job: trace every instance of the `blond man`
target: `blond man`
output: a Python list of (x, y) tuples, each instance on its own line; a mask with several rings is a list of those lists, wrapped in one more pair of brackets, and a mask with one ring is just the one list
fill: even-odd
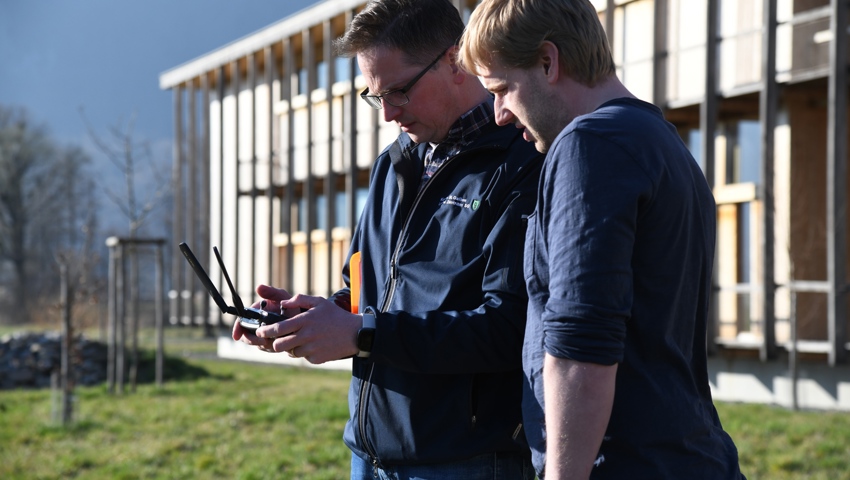
[(665, 121), (659, 108), (635, 98), (617, 78), (609, 46), (594, 7), (586, 0), (484, 0), (473, 12), (461, 42), (461, 65), (477, 75), (493, 95), (497, 124), (514, 124), (539, 151), (547, 153), (539, 186), (536, 211), (529, 217), (525, 248), (524, 269), (529, 301), (523, 357), (526, 386), (522, 415), (537, 472), (547, 480), (564, 478), (659, 479), (741, 479), (736, 446), (721, 426), (709, 391), (705, 344), (715, 236), (715, 202), (703, 174), (671, 124)]

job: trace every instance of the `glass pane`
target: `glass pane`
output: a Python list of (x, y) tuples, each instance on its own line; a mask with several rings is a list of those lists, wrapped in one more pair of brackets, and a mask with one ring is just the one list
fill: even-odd
[(703, 46), (706, 42), (706, 27), (707, 5), (706, 0), (679, 0), (675, 2), (678, 7), (679, 16), (678, 19), (678, 48), (681, 49), (692, 47)]
[(346, 199), (346, 193), (343, 191), (337, 191), (335, 195), (334, 227), (342, 227), (346, 225), (346, 208), (347, 204)]
[(316, 210), (316, 223), (315, 228), (321, 230), (327, 229), (327, 198), (325, 194), (320, 194), (316, 196), (315, 212)]
[(344, 81), (349, 80), (349, 59), (342, 57), (335, 57), (335, 82), (340, 82)]
[(298, 83), (297, 94), (302, 95), (307, 93), (307, 83), (308, 79), (307, 70), (302, 68), (298, 73)]
[(694, 129), (689, 129), (683, 132), (683, 140), (697, 163), (701, 165), (700, 161), (701, 147), (701, 135), (699, 129), (693, 128)]
[(327, 75), (328, 67), (326, 62), (322, 61), (317, 64), (317, 89), (323, 89), (327, 88)]
[(759, 122), (754, 120), (741, 120), (737, 126), (737, 139), (738, 143), (735, 152), (735, 168), (734, 183), (758, 183), (759, 179), (759, 166), (761, 158), (761, 149), (760, 126)]
[(631, 3), (623, 7), (625, 14), (624, 30), (623, 35), (624, 62), (629, 63), (653, 58), (653, 47), (654, 39), (652, 34), (654, 22), (654, 10), (652, 2), (648, 0), (643, 0)]

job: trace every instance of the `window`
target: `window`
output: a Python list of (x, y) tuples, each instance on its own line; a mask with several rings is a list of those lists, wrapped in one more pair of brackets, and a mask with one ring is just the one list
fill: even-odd
[(718, 209), (717, 231), (716, 274), (719, 289), (718, 296), (718, 310), (721, 340), (756, 340), (761, 334), (762, 300), (758, 283), (761, 254), (759, 247), (760, 238), (758, 225), (761, 203), (757, 196), (761, 157), (760, 123), (750, 119), (738, 119), (718, 124), (716, 141), (716, 186), (714, 191)]
[(698, 128), (685, 129), (681, 134), (684, 142), (697, 164), (702, 166), (701, 157), (701, 151), (702, 147), (701, 134)]
[(756, 120), (741, 120), (729, 126), (734, 132), (729, 134), (734, 136), (735, 140), (731, 145), (732, 149), (727, 156), (727, 184), (742, 183), (756, 183), (759, 179), (759, 165), (761, 154), (760, 123)]
[[(347, 227), (348, 197), (345, 191), (336, 191), (334, 195), (333, 227)], [(293, 215), (293, 225), (295, 225), (295, 231), (306, 232), (308, 227), (308, 216), (307, 201), (305, 197), (301, 197), (296, 200), (292, 209)], [(324, 194), (315, 194), (315, 203), (312, 210), (315, 218), (315, 222), (314, 229), (323, 230), (327, 229), (327, 196)], [(355, 225), (365, 205), (368, 194), (368, 188), (364, 187), (360, 187), (356, 190), (355, 199), (357, 218), (354, 219)]]
[(654, 9), (653, 2), (649, 0), (636, 0), (617, 7), (614, 11), (614, 32), (612, 49), (618, 75), (626, 87), (639, 98), (648, 101), (653, 101), (653, 77), (654, 36), (647, 32), (653, 32), (654, 18)]

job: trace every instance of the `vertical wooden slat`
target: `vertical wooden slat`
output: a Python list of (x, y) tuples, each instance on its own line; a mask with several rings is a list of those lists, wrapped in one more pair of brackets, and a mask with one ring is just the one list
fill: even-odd
[(831, 366), (846, 362), (847, 352), (845, 347), (847, 316), (846, 276), (847, 246), (847, 121), (848, 89), (847, 78), (847, 30), (848, 8), (846, 0), (831, 0), (831, 15), (830, 30), (832, 34), (829, 55), (828, 103), (827, 148), (827, 241), (828, 279), (830, 286), (828, 297), (828, 328), (829, 348), (828, 361)]
[[(711, 188), (715, 186), (715, 134), (717, 126), (718, 104), (717, 88), (718, 66), (718, 4), (717, 0), (707, 0), (706, 25), (706, 34), (705, 81), (703, 101), (700, 105), (700, 160), (702, 169)], [(709, 353), (715, 353), (717, 349), (716, 341), (719, 334), (719, 293), (717, 276), (718, 268), (718, 256), (715, 250), (715, 260), (713, 272), (711, 304), (707, 338), (707, 349)]]
[[(225, 206), (224, 202), (226, 190), (224, 186), (225, 178), (225, 118), (224, 109), (226, 86), (226, 69), (225, 65), (221, 65), (218, 70), (218, 81), (217, 88), (220, 107), (219, 110), (219, 142), (218, 146), (219, 154), (218, 193), (218, 209), (217, 214), (219, 218), (218, 246), (222, 251), (226, 251), (225, 236), (226, 229), (224, 220), (225, 218), (224, 212)], [(219, 268), (219, 273), (216, 285), (223, 285), (224, 280), (222, 273)], [(220, 312), (217, 317), (219, 324), (223, 325), (223, 317)]]
[(615, 20), (614, 16), (615, 8), (615, 0), (607, 0), (606, 5), (605, 16), (605, 23), (604, 27), (606, 32), (608, 42), (611, 49), (614, 50), (614, 40)]
[[(178, 243), (184, 240), (183, 199), (184, 192), (183, 185), (183, 169), (182, 146), (183, 137), (182, 128), (182, 88), (179, 84), (173, 88), (173, 104), (174, 126), (173, 153), (172, 185), (173, 205), (173, 239)], [(182, 312), (180, 297), (183, 281), (183, 260), (180, 255), (174, 254), (171, 258), (171, 283), (170, 304), (170, 323), (179, 324)]]
[(164, 264), (163, 247), (164, 241), (156, 243), (155, 258), (156, 265), (155, 290), (155, 320), (156, 342), (155, 373), (155, 383), (158, 388), (162, 388), (163, 384), (164, 358), (163, 298), (164, 290)]
[(467, 2), (466, 0), (453, 0), (453, 2), (454, 6), (458, 9), (460, 16), (462, 20), (465, 24), (467, 22), (467, 18), (465, 18), (464, 13)]
[(667, 102), (666, 76), (667, 60), (668, 56), (667, 35), (668, 29), (666, 24), (667, 14), (667, 6), (668, 0), (655, 0), (654, 5), (654, 30), (653, 53), (653, 103), (663, 109)]
[(327, 157), (327, 172), (324, 182), (324, 188), (326, 199), (326, 217), (325, 234), (327, 251), (326, 256), (326, 296), (332, 295), (335, 290), (333, 280), (335, 278), (333, 264), (333, 239), (332, 235), (334, 226), (335, 206), (335, 197), (336, 191), (333, 158), (334, 145), (333, 138), (334, 131), (333, 124), (333, 85), (335, 78), (335, 67), (333, 45), (333, 28), (329, 18), (323, 22), (323, 57), (326, 64), (326, 97), (328, 106), (327, 121), (328, 152)]
[(764, 0), (764, 15), (762, 45), (762, 81), (759, 111), (761, 138), (760, 180), (763, 196), (763, 206), (760, 219), (761, 225), (762, 276), (761, 280), (763, 296), (762, 301), (763, 340), (760, 350), (760, 357), (763, 362), (776, 357), (775, 318), (775, 305), (776, 285), (774, 271), (774, 218), (775, 212), (774, 189), (774, 136), (777, 120), (778, 87), (776, 80), (776, 41), (777, 13), (776, 0)]
[[(117, 334), (117, 280), (117, 265), (118, 259), (116, 245), (117, 239), (114, 237), (109, 237), (105, 243), (109, 247), (108, 284), (108, 318), (106, 339), (107, 345), (107, 354), (106, 377), (107, 389), (108, 393), (114, 393), (115, 377), (115, 361)], [(172, 304), (172, 315), (176, 310), (176, 306)], [(172, 294), (172, 301), (175, 297)], [(176, 319), (171, 320), (176, 323)]]
[[(231, 193), (234, 197), (235, 203), (233, 224), (228, 226), (225, 230), (230, 232), (233, 236), (234, 242), (231, 258), (231, 264), (237, 265), (238, 253), (241, 246), (240, 224), (241, 210), (239, 202), (241, 194), (240, 187), (241, 175), (240, 160), (240, 130), (241, 126), (240, 117), (240, 103), (241, 73), (238, 59), (231, 63), (231, 80), (234, 98), (234, 158), (235, 168), (233, 184), (233, 189)], [(239, 283), (238, 266), (237, 270), (232, 277), (235, 290), (239, 292)], [(223, 253), (225, 264), (227, 264), (226, 254)]]
[[(196, 91), (193, 78), (187, 85), (186, 91), (187, 99), (187, 136), (186, 175), (187, 188), (186, 199), (186, 216), (185, 220), (186, 226), (186, 243), (195, 246), (198, 220), (197, 197), (197, 186), (198, 182), (197, 169), (197, 133), (196, 116), (197, 112), (196, 97)], [(184, 273), (184, 291), (185, 311), (184, 322), (190, 325), (196, 323), (195, 299), (200, 292), (196, 292), (196, 277), (191, 269), (185, 268)]]
[[(349, 85), (348, 110), (345, 120), (344, 130), (347, 134), (348, 142), (348, 169), (346, 181), (347, 209), (347, 223), (349, 230), (349, 234), (352, 239), (356, 225), (358, 212), (356, 205), (358, 182), (357, 149), (357, 111), (358, 93), (356, 85), (356, 60), (354, 56), (348, 60), (348, 75)], [(351, 10), (346, 13), (346, 29), (357, 12)]]
[[(257, 151), (257, 97), (256, 93), (257, 85), (257, 61), (256, 54), (251, 53), (248, 58), (248, 78), (247, 83), (251, 90), (250, 118), (251, 146), (251, 160), (250, 210), (251, 220), (250, 225), (257, 225), (257, 194), (258, 190), (257, 183), (258, 160)], [(249, 233), (250, 241), (250, 271), (248, 285), (252, 288), (257, 282), (257, 257), (256, 253), (258, 245), (257, 232), (255, 228), (251, 228)]]
[(293, 224), (292, 211), (295, 200), (294, 158), (295, 154), (294, 139), (294, 112), (292, 104), (293, 94), (293, 76), (295, 72), (294, 49), (290, 38), (286, 38), (283, 45), (284, 49), (284, 72), (282, 92), (287, 102), (287, 169), (285, 175), (286, 188), (285, 193), (285, 200), (282, 205), (283, 213), (282, 217), (283, 229), (287, 236), (285, 284), (291, 291), (294, 283), (294, 263)]
[(273, 49), (271, 45), (264, 48), (265, 80), (268, 95), (266, 105), (267, 129), (268, 139), (267, 152), (267, 187), (266, 194), (268, 205), (267, 219), (268, 234), (265, 240), (267, 248), (266, 253), (268, 276), (264, 281), (273, 286), (275, 277), (274, 232), (274, 217), (275, 181), (274, 166), (275, 162), (274, 127), (274, 116), (273, 112), (274, 96), (273, 81), (274, 83), (275, 61)]
[[(199, 229), (197, 241), (199, 252), (210, 252), (210, 164), (211, 160), (210, 135), (210, 88), (209, 79), (211, 72), (205, 72), (200, 78), (200, 85), (202, 98), (201, 135), (200, 182), (199, 210), (198, 214), (199, 222)], [(201, 315), (204, 325), (204, 330), (208, 336), (212, 334), (211, 327), (210, 297), (204, 289), (200, 287), (199, 296), (200, 294)]]
[(313, 138), (313, 115), (312, 92), (316, 87), (316, 70), (315, 51), (311, 32), (309, 28), (302, 31), (302, 67), (306, 73), (306, 110), (307, 114), (306, 127), (307, 142), (306, 159), (307, 174), (305, 183), (304, 194), (306, 199), (305, 203), (306, 224), (307, 286), (308, 294), (312, 295), (316, 293), (313, 287), (313, 248), (311, 234), (316, 225), (315, 204), (316, 199), (314, 181), (313, 150), (314, 145)]
[(115, 390), (120, 394), (124, 393), (125, 363), (126, 331), (126, 308), (125, 301), (126, 297), (125, 278), (125, 254), (123, 242), (119, 241), (117, 245), (116, 284), (116, 308), (117, 310), (115, 336), (116, 334), (115, 357)]

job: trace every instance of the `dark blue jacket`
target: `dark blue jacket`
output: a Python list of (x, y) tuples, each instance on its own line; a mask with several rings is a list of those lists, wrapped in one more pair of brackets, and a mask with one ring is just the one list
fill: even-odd
[[(522, 272), (524, 217), (533, 210), (542, 157), (514, 126), (499, 127), (491, 123), (467, 149), (446, 161), (420, 192), (419, 185), (427, 144), (414, 144), (404, 132), (378, 157), (372, 169), (369, 195), (352, 241), (351, 252), (362, 252), (362, 286), (359, 311), (370, 305), (377, 311), (377, 329), (370, 358), (354, 358), (352, 383), (349, 391), (350, 417), (344, 432), (345, 443), (360, 457), (384, 465), (450, 462), (489, 452), (529, 452), (521, 423), (521, 350), (526, 318), (527, 297)], [(348, 283), (348, 262), (343, 272)], [(347, 288), (335, 296), (347, 296)]]

